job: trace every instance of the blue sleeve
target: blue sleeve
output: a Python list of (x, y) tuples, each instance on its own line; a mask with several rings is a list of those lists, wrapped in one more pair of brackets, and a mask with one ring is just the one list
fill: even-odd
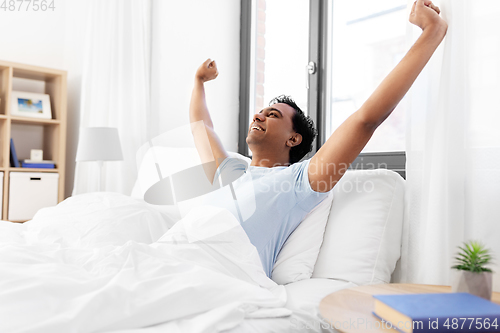
[(295, 189), (296, 197), (298, 204), (303, 210), (308, 211), (312, 210), (315, 206), (319, 204), (323, 199), (327, 197), (329, 192), (317, 192), (312, 189), (309, 181), (308, 170), (310, 159), (304, 161), (296, 163), (291, 166), (293, 169), (293, 174), (295, 182)]
[(223, 182), (223, 186), (230, 182), (235, 180), (245, 173), (248, 167), (248, 163), (242, 159), (228, 156), (224, 160), (219, 166), (216, 171), (214, 177), (214, 181), (220, 178)]

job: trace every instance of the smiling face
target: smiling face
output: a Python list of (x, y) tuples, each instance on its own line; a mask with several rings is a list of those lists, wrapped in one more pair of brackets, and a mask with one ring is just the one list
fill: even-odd
[(265, 108), (254, 115), (253, 120), (250, 125), (246, 141), (250, 149), (255, 154), (256, 150), (263, 149), (276, 153), (288, 152), (290, 148), (296, 144), (298, 134), (293, 129), (293, 119), (296, 111), (289, 105), (282, 103), (277, 103)]

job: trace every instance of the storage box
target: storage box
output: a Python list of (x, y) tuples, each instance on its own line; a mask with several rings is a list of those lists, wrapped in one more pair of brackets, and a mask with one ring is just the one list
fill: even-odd
[(9, 191), (8, 220), (13, 221), (24, 221), (32, 219), (35, 214), (39, 209), (57, 205), (58, 201), (58, 185), (59, 173), (37, 173), (15, 172), (11, 172), (9, 182)]

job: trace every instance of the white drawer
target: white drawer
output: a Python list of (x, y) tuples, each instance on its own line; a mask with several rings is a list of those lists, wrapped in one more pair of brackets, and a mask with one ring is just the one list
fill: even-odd
[(8, 220), (15, 221), (21, 221), (30, 220), (39, 209), (57, 205), (58, 195), (58, 185), (59, 173), (37, 173), (15, 172), (11, 172), (9, 182), (9, 193)]

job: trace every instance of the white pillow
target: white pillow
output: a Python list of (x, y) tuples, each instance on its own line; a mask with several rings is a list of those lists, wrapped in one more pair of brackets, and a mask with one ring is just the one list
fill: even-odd
[[(140, 164), (138, 176), (132, 191), (131, 196), (135, 198), (143, 199), (146, 191), (153, 185), (160, 180), (155, 163), (157, 163), (160, 169), (163, 178), (168, 176), (195, 166), (201, 165), (201, 160), (196, 149), (185, 147), (182, 148), (176, 147), (155, 146), (148, 149), (144, 155)], [(151, 207), (159, 211), (167, 218), (172, 219), (178, 216), (177, 220), (185, 216), (194, 208), (204, 205), (203, 196), (199, 196), (191, 199), (178, 202), (176, 206), (158, 205), (151, 205)], [(250, 165), (251, 159), (237, 153), (229, 152), (228, 155), (233, 158), (240, 158)], [(175, 215), (173, 211), (174, 206), (176, 210)]]
[(333, 190), (324, 200), (309, 213), (289, 237), (283, 246), (274, 265), (272, 273), (272, 279), (279, 284), (286, 284), (302, 280), (311, 278), (323, 239), (324, 232), (332, 204)]
[(404, 207), (404, 181), (401, 176), (390, 170), (380, 169), (363, 171), (348, 171), (334, 189), (339, 192), (334, 194), (335, 196), (325, 232), (324, 239), (312, 277), (338, 279), (352, 282), (359, 285), (389, 283), (396, 264), (400, 256)]
[[(131, 195), (133, 197), (143, 199), (146, 191), (153, 185), (160, 180), (156, 167), (155, 162), (158, 163), (162, 176), (165, 177), (197, 165), (201, 165), (201, 160), (195, 148), (183, 148), (171, 147), (155, 146), (148, 149), (141, 162), (138, 173), (138, 177), (134, 185)], [(240, 154), (232, 152), (228, 152), (230, 157), (242, 159), (250, 165), (251, 159)]]
[(158, 164), (163, 177), (165, 177), (193, 166), (202, 164), (195, 148), (178, 148), (158, 146), (153, 147), (148, 149), (141, 161), (138, 173), (138, 177), (133, 188), (131, 195), (133, 197), (143, 199), (146, 191), (153, 185), (160, 180), (156, 167), (155, 161)]

